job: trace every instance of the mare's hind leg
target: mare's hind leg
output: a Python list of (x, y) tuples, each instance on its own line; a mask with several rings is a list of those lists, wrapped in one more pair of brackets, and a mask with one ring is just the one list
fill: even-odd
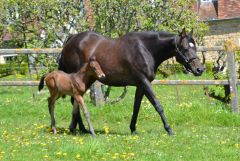
[(167, 121), (167, 120), (164, 114), (162, 106), (158, 100), (157, 99), (151, 87), (151, 85), (149, 81), (145, 78), (142, 80), (144, 91), (144, 93), (148, 99), (154, 107), (155, 109), (159, 114), (164, 125), (165, 130), (167, 131), (169, 135), (173, 135), (172, 129), (171, 128)]
[(72, 117), (72, 119), (71, 123), (69, 127), (70, 131), (74, 133), (76, 130), (77, 123), (79, 123), (79, 127), (80, 131), (82, 131), (84, 133), (88, 133), (88, 132), (85, 127), (83, 123), (79, 109), (78, 104), (74, 105), (74, 99), (75, 98), (71, 97), (71, 102), (73, 106)]
[(132, 133), (135, 132), (136, 128), (136, 124), (139, 111), (142, 99), (144, 94), (143, 91), (144, 89), (141, 87), (137, 87), (136, 91), (135, 92), (135, 99), (134, 104), (132, 117), (130, 127)]
[(55, 95), (55, 97), (51, 96), (48, 98), (48, 105), (49, 111), (51, 118), (51, 127), (54, 134), (57, 134), (57, 131), (55, 125), (55, 121), (54, 112), (55, 102), (57, 98)]
[(89, 129), (91, 134), (95, 137), (96, 135), (93, 128), (91, 124), (90, 118), (87, 108), (84, 103), (83, 97), (79, 95), (80, 96), (77, 96), (75, 97), (75, 101), (80, 105), (79, 108), (81, 105), (81, 109), (82, 109), (88, 124)]

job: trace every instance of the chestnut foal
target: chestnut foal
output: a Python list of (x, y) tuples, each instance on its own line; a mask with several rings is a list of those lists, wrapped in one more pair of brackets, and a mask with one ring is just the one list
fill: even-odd
[(54, 107), (55, 101), (59, 98), (64, 96), (65, 95), (69, 95), (73, 97), (74, 99), (74, 104), (78, 103), (80, 108), (83, 110), (85, 117), (87, 121), (88, 125), (90, 131), (93, 136), (97, 136), (96, 135), (92, 126), (90, 120), (89, 114), (86, 105), (85, 107), (83, 96), (86, 91), (92, 83), (93, 82), (90, 80), (96, 79), (100, 79), (100, 80), (105, 78), (105, 75), (102, 70), (99, 64), (96, 60), (95, 57), (91, 57), (88, 62), (84, 64), (83, 68), (81, 68), (81, 70), (76, 73), (68, 74), (62, 71), (54, 71), (45, 75), (43, 75), (41, 79), (38, 87), (40, 92), (44, 85), (44, 79), (50, 93), (50, 97), (48, 99), (48, 103), (49, 111), (51, 118), (51, 125), (52, 131), (53, 131), (55, 135), (57, 133), (55, 125), (54, 111)]

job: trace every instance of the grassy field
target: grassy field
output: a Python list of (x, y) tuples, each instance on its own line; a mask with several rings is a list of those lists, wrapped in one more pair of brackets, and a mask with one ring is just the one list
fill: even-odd
[[(59, 133), (56, 136), (49, 132), (50, 119), (47, 106), (47, 100), (48, 95), (46, 87), (42, 94), (37, 94), (37, 87), (34, 87), (35, 98), (32, 97), (32, 89), (29, 87), (0, 87), (0, 160), (12, 161), (41, 160), (146, 160), (190, 161), (194, 160), (199, 161), (215, 161), (219, 160), (226, 161), (236, 161), (240, 160), (240, 115), (231, 113), (229, 106), (215, 100), (207, 98), (204, 94), (202, 86), (178, 86), (179, 95), (179, 99), (176, 98), (176, 86), (153, 86), (155, 92), (158, 98), (164, 107), (166, 116), (175, 133), (173, 137), (168, 136), (163, 127), (160, 117), (148, 101), (144, 97), (139, 115), (137, 127), (137, 134), (131, 135), (129, 127), (131, 118), (135, 87), (129, 87), (127, 96), (119, 103), (112, 105), (105, 105), (101, 107), (95, 107), (91, 104), (87, 95), (84, 96), (90, 112), (91, 120), (97, 134), (97, 138), (93, 138), (89, 135), (84, 135), (78, 132), (75, 137), (67, 131), (71, 117), (71, 106), (69, 97), (62, 99), (57, 102), (55, 110), (57, 125)], [(122, 88), (113, 88), (112, 94), (117, 95)]]

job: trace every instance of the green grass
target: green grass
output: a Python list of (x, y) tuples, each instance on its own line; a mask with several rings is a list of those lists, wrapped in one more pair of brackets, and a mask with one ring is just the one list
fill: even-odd
[[(131, 118), (135, 87), (128, 87), (128, 93), (124, 100), (114, 105), (105, 105), (101, 107), (95, 107), (91, 104), (87, 95), (84, 97), (89, 110), (93, 126), (97, 134), (97, 138), (93, 138), (89, 135), (84, 135), (78, 132), (75, 137), (67, 131), (71, 118), (71, 105), (68, 98), (59, 100), (56, 104), (55, 112), (57, 125), (59, 132), (56, 136), (49, 132), (50, 119), (47, 106), (47, 100), (48, 94), (46, 88), (42, 94), (36, 94), (34, 100), (32, 97), (32, 91), (31, 87), (0, 87), (0, 160), (12, 160), (16, 161), (37, 160), (136, 160), (147, 160), (190, 161), (194, 160), (199, 161), (215, 161), (220, 160), (225, 161), (236, 161), (240, 160), (240, 115), (232, 113), (229, 106), (215, 100), (207, 98), (203, 93), (203, 86), (178, 86), (179, 99), (176, 98), (176, 86), (153, 86), (157, 96), (164, 108), (166, 116), (176, 136), (169, 137), (163, 127), (160, 117), (148, 101), (144, 97), (139, 115), (137, 126), (137, 134), (131, 135), (129, 128)], [(112, 94), (116, 96), (121, 92), (122, 88), (113, 88)], [(190, 76), (186, 76), (180, 75), (179, 77), (187, 79), (194, 79)], [(32, 90), (37, 93), (37, 86)]]

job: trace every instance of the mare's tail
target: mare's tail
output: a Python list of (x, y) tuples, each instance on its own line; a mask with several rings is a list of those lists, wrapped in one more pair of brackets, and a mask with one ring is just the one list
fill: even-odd
[(38, 87), (39, 92), (43, 89), (44, 85), (44, 80), (46, 76), (46, 74), (45, 74), (41, 77)]

